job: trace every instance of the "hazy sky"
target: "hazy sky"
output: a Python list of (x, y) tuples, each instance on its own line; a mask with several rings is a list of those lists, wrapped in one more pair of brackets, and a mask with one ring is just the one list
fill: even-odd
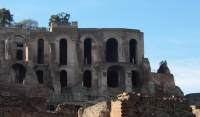
[(30, 18), (35, 20), (39, 22), (39, 27), (48, 27), (49, 19), (51, 15), (63, 12), (69, 13), (71, 16), (70, 21), (78, 21), (79, 28), (123, 28), (138, 29), (144, 32), (145, 44), (145, 57), (149, 59), (152, 69), (158, 69), (160, 60), (167, 60), (169, 69), (174, 76), (176, 85), (181, 87), (185, 94), (192, 93), (200, 92), (200, 0), (194, 0), (191, 1), (187, 0), (119, 0), (0, 0), (0, 8), (4, 8), (9, 9), (14, 16), (15, 22)]

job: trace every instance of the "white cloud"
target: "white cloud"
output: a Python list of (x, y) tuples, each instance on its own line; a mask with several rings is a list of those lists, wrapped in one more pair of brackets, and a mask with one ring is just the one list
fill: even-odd
[(200, 92), (200, 59), (194, 58), (189, 58), (187, 59), (186, 59), (170, 61), (170, 63), (168, 63), (168, 66), (171, 71), (172, 74), (174, 74), (175, 81), (176, 85), (180, 87), (184, 92), (186, 94), (191, 93), (195, 93)]

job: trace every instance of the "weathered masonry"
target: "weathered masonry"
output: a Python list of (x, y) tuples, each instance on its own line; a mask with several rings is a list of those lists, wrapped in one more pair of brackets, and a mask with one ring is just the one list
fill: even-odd
[(55, 92), (62, 93), (66, 87), (70, 88), (76, 85), (81, 85), (97, 92), (101, 93), (107, 91), (111, 92), (115, 90), (123, 92), (124, 91), (137, 91), (145, 93), (155, 94), (158, 92), (163, 95), (168, 93), (170, 87), (175, 87), (173, 75), (169, 73), (152, 73), (148, 59), (144, 57), (144, 34), (139, 30), (132, 29), (112, 28), (78, 28), (78, 23), (73, 21), (71, 26), (59, 26), (53, 23), (49, 31), (35, 30), (28, 30), (8, 28), (1, 28), (0, 33), (0, 62), (1, 66), (0, 71), (0, 82), (11, 82), (31, 84), (38, 83), (53, 87)]

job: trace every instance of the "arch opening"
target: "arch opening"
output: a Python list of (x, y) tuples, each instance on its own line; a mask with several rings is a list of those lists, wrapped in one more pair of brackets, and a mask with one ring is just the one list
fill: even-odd
[(107, 77), (107, 83), (108, 87), (112, 87), (113, 88), (118, 87), (118, 73), (116, 71), (112, 70), (108, 72)]
[(44, 64), (44, 40), (43, 39), (39, 39), (38, 42), (38, 64)]
[(23, 56), (23, 51), (21, 50), (17, 50), (17, 54), (16, 57), (17, 55), (17, 60), (22, 60)]
[(23, 81), (25, 77), (27, 69), (21, 64), (17, 63), (13, 65), (12, 64), (13, 71), (14, 69), (14, 74), (11, 74), (14, 76), (16, 84), (17, 83), (23, 83)]
[(137, 41), (135, 39), (131, 39), (129, 42), (129, 51), (130, 59), (130, 63), (135, 63), (136, 65), (136, 57), (137, 45)]
[(112, 38), (108, 39), (108, 41), (106, 43), (106, 61), (109, 62), (118, 62), (118, 43), (116, 39)]
[(67, 40), (63, 38), (63, 39), (60, 40), (60, 47), (59, 45), (60, 49), (60, 53), (59, 51), (60, 57), (60, 65), (67, 65)]
[(67, 72), (65, 70), (61, 70), (60, 73), (60, 80), (61, 88), (64, 87), (68, 86), (67, 85)]
[(92, 42), (91, 44), (91, 40), (92, 39), (88, 38), (84, 40), (84, 64), (91, 64), (91, 46)]
[(86, 70), (84, 73), (84, 78), (83, 83), (84, 87), (91, 88), (91, 83), (92, 85), (91, 79), (92, 81), (91, 75), (91, 71), (90, 70)]
[(41, 84), (43, 84), (43, 71), (41, 70), (40, 70), (36, 71), (36, 73), (38, 78), (38, 82)]
[(138, 83), (137, 85), (138, 79), (138, 73), (135, 71), (131, 71), (132, 73), (132, 79), (131, 77), (132, 81), (132, 86), (134, 87), (138, 87)]

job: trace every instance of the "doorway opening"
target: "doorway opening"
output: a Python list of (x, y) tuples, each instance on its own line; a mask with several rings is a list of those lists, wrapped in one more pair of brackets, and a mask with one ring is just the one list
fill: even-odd
[(91, 82), (92, 84), (91, 79), (92, 81), (91, 75), (91, 71), (90, 70), (86, 70), (84, 73), (84, 78), (83, 83), (84, 87), (91, 88)]
[(86, 40), (85, 38), (84, 45), (84, 64), (91, 64), (91, 40), (92, 39), (88, 38)]
[(137, 47), (137, 41), (135, 39), (131, 39), (129, 42), (129, 51), (130, 59), (130, 63), (135, 63), (136, 65), (136, 55), (137, 51), (136, 53)]
[(43, 84), (43, 71), (41, 70), (37, 70), (36, 73), (38, 78), (38, 82), (41, 84)]

